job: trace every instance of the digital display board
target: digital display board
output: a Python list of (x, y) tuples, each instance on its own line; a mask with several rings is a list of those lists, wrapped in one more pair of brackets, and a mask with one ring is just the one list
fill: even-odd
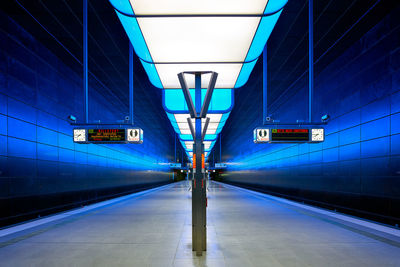
[(73, 130), (73, 141), (76, 143), (86, 144), (89, 143), (112, 143), (117, 144), (121, 143), (132, 144), (143, 144), (143, 130), (139, 128), (125, 128), (103, 129), (98, 128), (94, 129), (89, 129), (77, 128)]
[(182, 168), (182, 163), (170, 163), (170, 168)]
[(324, 128), (299, 128), (295, 129), (277, 128), (255, 128), (253, 132), (253, 139), (254, 143), (284, 143), (303, 142), (316, 143), (320, 142), (324, 142), (325, 138), (325, 132)]
[(274, 142), (305, 142), (309, 141), (309, 129), (271, 129), (271, 141)]
[(215, 163), (215, 168), (225, 168), (228, 166), (224, 163)]
[(125, 142), (126, 140), (126, 129), (88, 129), (88, 141), (91, 142)]

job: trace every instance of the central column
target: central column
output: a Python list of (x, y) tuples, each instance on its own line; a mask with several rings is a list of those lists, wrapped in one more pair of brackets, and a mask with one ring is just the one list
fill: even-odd
[(194, 178), (192, 184), (192, 239), (193, 251), (196, 251), (196, 256), (202, 256), (202, 251), (206, 251), (206, 188), (204, 180), (202, 154), (203, 154), (202, 135), (202, 123), (199, 115), (201, 111), (202, 104), (201, 89), (201, 73), (195, 73), (195, 107), (196, 111), (195, 128), (195, 137), (193, 151), (194, 155), (194, 163), (197, 163), (194, 169)]

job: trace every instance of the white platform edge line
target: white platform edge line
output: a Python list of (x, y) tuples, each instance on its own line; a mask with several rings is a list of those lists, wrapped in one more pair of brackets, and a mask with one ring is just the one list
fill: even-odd
[(162, 186), (142, 191), (123, 196), (93, 204), (69, 211), (64, 212), (60, 214), (54, 215), (40, 219), (18, 225), (7, 228), (0, 231), (0, 237), (2, 237), (22, 231), (35, 227), (51, 222), (65, 218), (74, 215), (86, 212), (112, 204), (132, 198), (141, 196), (146, 194), (165, 189), (166, 188), (172, 186), (172, 184), (168, 184), (163, 186)]
[(398, 237), (400, 237), (400, 230), (399, 230), (382, 225), (366, 221), (348, 216), (341, 214), (336, 213), (318, 208), (303, 204), (298, 203), (293, 201), (278, 197), (242, 188), (224, 183), (213, 181), (214, 182), (233, 189), (249, 193), (274, 200), (280, 202), (305, 209), (310, 211), (328, 216), (358, 225), (371, 229), (388, 234)]

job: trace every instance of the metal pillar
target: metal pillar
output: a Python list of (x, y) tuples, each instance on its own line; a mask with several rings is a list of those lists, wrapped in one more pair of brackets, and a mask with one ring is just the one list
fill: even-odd
[(222, 148), (221, 150), (222, 144), (222, 134), (221, 132), (219, 136), (220, 138), (220, 147), (219, 152), (220, 156), (219, 154), (220, 158), (219, 156), (220, 160), (220, 164), (222, 161)]
[(310, 124), (312, 121), (312, 105), (313, 101), (314, 85), (314, 57), (313, 36), (313, 0), (309, 0), (309, 52), (309, 115), (309, 119), (308, 117)]
[(88, 123), (88, 23), (87, 19), (88, 13), (88, 8), (87, 1), (89, 0), (83, 0), (83, 76), (84, 98), (84, 111), (85, 123)]
[[(202, 172), (202, 156), (204, 147), (202, 144), (202, 125), (200, 116), (196, 116), (195, 121), (195, 137), (193, 151), (194, 155), (195, 153), (196, 168), (194, 168), (194, 178), (192, 184), (192, 237), (193, 251), (196, 251), (196, 256), (202, 256), (202, 251), (206, 251), (206, 194), (204, 176)], [(195, 73), (195, 105), (196, 113), (200, 115), (201, 109), (201, 73)]]
[(174, 160), (175, 164), (177, 162), (177, 158), (176, 147), (176, 132), (174, 135), (174, 142), (175, 152), (174, 156), (175, 154)]
[(263, 124), (266, 124), (266, 117), (268, 116), (267, 112), (268, 112), (267, 108), (268, 102), (267, 85), (268, 87), (267, 74), (267, 44), (264, 48), (263, 53)]
[(134, 90), (133, 71), (133, 59), (134, 53), (132, 44), (129, 41), (129, 118), (131, 122), (132, 126), (134, 123)]

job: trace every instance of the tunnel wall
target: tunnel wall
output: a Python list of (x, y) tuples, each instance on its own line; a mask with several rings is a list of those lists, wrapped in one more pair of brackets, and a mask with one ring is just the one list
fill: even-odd
[[(236, 91), (236, 107), (231, 116), (222, 135), (222, 161), (228, 162), (228, 168), (222, 175), (224, 181), (258, 190), (275, 194), (357, 215), (391, 224), (399, 223), (400, 212), (400, 21), (397, 11), (393, 12), (322, 70), (316, 66), (315, 92), (313, 117), (318, 122), (323, 114), (329, 114), (331, 119), (326, 127), (326, 141), (318, 144), (253, 144), (253, 128), (262, 126), (262, 82), (250, 82), (249, 86)], [(294, 93), (286, 98), (280, 105), (274, 105), (273, 118), (278, 119), (282, 122), (301, 120), (307, 120), (307, 75), (291, 89)], [(262, 75), (259, 63), (255, 75)]]
[[(72, 136), (72, 127), (66, 119), (71, 114), (82, 119), (82, 78), (78, 71), (83, 69), (80, 65), (74, 70), (67, 66), (32, 36), (5, 15), (1, 13), (0, 20), (0, 216), (0, 226), (9, 224), (58, 211), (83, 205), (106, 198), (171, 182), (172, 174), (165, 163), (171, 160), (173, 149), (173, 129), (166, 123), (157, 124), (155, 120), (150, 120), (154, 114), (163, 114), (160, 97), (155, 88), (153, 92), (147, 90), (147, 95), (139, 88), (134, 92), (141, 96), (135, 100), (140, 108), (135, 111), (135, 124), (144, 130), (144, 143), (139, 145), (114, 145), (74, 144)], [(127, 106), (111, 104), (111, 96), (104, 93), (105, 89), (91, 76), (89, 81), (90, 87), (90, 118), (100, 118), (107, 123), (121, 119), (128, 113)], [(159, 99), (157, 103), (150, 102)]]

